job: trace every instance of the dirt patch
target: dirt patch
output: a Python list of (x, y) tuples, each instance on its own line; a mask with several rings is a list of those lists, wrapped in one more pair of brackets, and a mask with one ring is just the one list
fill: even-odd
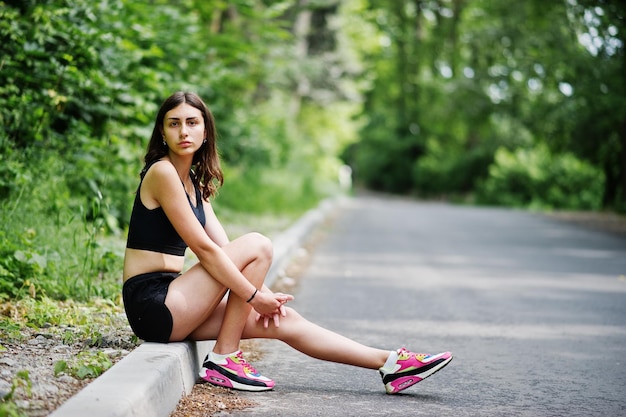
[(217, 387), (207, 383), (200, 383), (195, 385), (191, 394), (182, 398), (176, 409), (171, 415), (171, 417), (209, 417), (221, 412), (240, 410), (254, 406), (255, 403), (242, 398), (235, 392), (229, 389)]
[[(71, 366), (76, 363), (80, 366), (93, 366), (94, 370), (102, 369), (103, 364), (97, 362), (104, 357), (96, 355), (100, 352), (106, 355), (112, 366), (136, 347), (133, 336), (122, 312), (113, 317), (113, 324), (102, 329), (103, 333), (99, 333), (98, 347), (89, 347), (83, 339), (68, 344), (68, 336), (78, 329), (67, 326), (45, 326), (39, 329), (34, 329), (26, 326), (16, 331), (14, 342), (8, 338), (0, 341), (0, 399), (8, 397), (13, 401), (14, 406), (0, 401), (0, 415), (37, 417), (48, 415), (94, 379), (89, 377), (80, 379), (70, 375), (68, 371), (55, 370), (56, 363), (64, 362)], [(17, 407), (16, 411), (8, 407)]]
[[(244, 399), (235, 391), (227, 388), (217, 387), (205, 382), (200, 379), (193, 388), (191, 393), (183, 397), (170, 417), (209, 417), (221, 412), (240, 410), (252, 407), (257, 404), (250, 400)], [(240, 347), (245, 353), (245, 357), (249, 362), (253, 363), (257, 361), (262, 357), (262, 353), (254, 341), (242, 341)]]

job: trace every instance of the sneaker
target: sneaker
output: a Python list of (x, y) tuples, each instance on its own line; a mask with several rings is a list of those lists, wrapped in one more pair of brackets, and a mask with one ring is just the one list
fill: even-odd
[(394, 365), (391, 369), (380, 368), (379, 371), (381, 375), (387, 394), (396, 394), (430, 376), (446, 366), (453, 358), (450, 352), (439, 353), (435, 355), (421, 354), (417, 354), (402, 348), (397, 351), (398, 357)]
[(201, 378), (210, 383), (216, 385), (246, 391), (260, 391), (271, 390), (274, 386), (274, 381), (261, 375), (253, 366), (244, 359), (240, 350), (224, 359), (223, 363), (218, 363), (211, 359), (212, 355), (208, 354), (204, 361), (203, 366), (199, 374)]

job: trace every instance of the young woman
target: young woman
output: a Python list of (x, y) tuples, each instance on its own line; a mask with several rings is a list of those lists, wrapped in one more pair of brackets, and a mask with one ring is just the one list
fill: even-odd
[[(258, 373), (244, 358), (238, 346), (242, 338), (271, 338), (281, 340), (304, 354), (324, 360), (379, 370), (387, 393), (397, 393), (431, 375), (448, 364), (453, 356), (448, 352), (435, 355), (416, 354), (404, 349), (389, 351), (368, 347), (312, 323), (285, 305), (293, 296), (272, 291), (263, 284), (272, 260), (272, 245), (267, 238), (257, 233), (249, 233), (230, 242), (209, 201), (223, 181), (216, 143), (216, 129), (213, 116), (203, 101), (194, 93), (177, 92), (165, 100), (157, 114), (131, 216), (124, 265), (123, 299), (128, 320), (135, 334), (146, 341), (161, 342), (189, 340), (216, 340), (215, 346), (204, 361), (200, 376), (212, 384), (249, 391), (272, 390), (274, 382)], [(183, 273), (184, 254), (188, 246), (200, 261)]]

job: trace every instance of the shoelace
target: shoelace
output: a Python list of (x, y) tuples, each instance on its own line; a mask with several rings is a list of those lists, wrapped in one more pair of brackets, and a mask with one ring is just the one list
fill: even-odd
[(427, 357), (430, 355), (423, 353), (413, 353), (409, 351), (405, 348), (401, 348), (399, 352), (398, 351), (398, 356), (400, 360), (405, 360), (409, 359), (413, 354), (417, 360), (421, 362)]
[(243, 356), (243, 352), (239, 351), (236, 355), (240, 362), (239, 362), (245, 370), (252, 374), (257, 374), (257, 372), (255, 368), (251, 364), (247, 362)]

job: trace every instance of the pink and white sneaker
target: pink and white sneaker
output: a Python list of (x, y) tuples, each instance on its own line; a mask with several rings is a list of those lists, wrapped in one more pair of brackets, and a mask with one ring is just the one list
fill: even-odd
[(450, 352), (446, 352), (433, 355), (414, 353), (402, 348), (397, 351), (398, 358), (392, 366), (388, 367), (383, 367), (379, 369), (387, 394), (396, 394), (430, 376), (446, 366), (454, 358)]
[(246, 391), (262, 391), (271, 390), (274, 386), (274, 381), (261, 375), (254, 367), (243, 358), (243, 354), (240, 350), (228, 356), (222, 361), (215, 361), (210, 353), (203, 362), (203, 366), (199, 373), (201, 378), (210, 383), (216, 385)]

